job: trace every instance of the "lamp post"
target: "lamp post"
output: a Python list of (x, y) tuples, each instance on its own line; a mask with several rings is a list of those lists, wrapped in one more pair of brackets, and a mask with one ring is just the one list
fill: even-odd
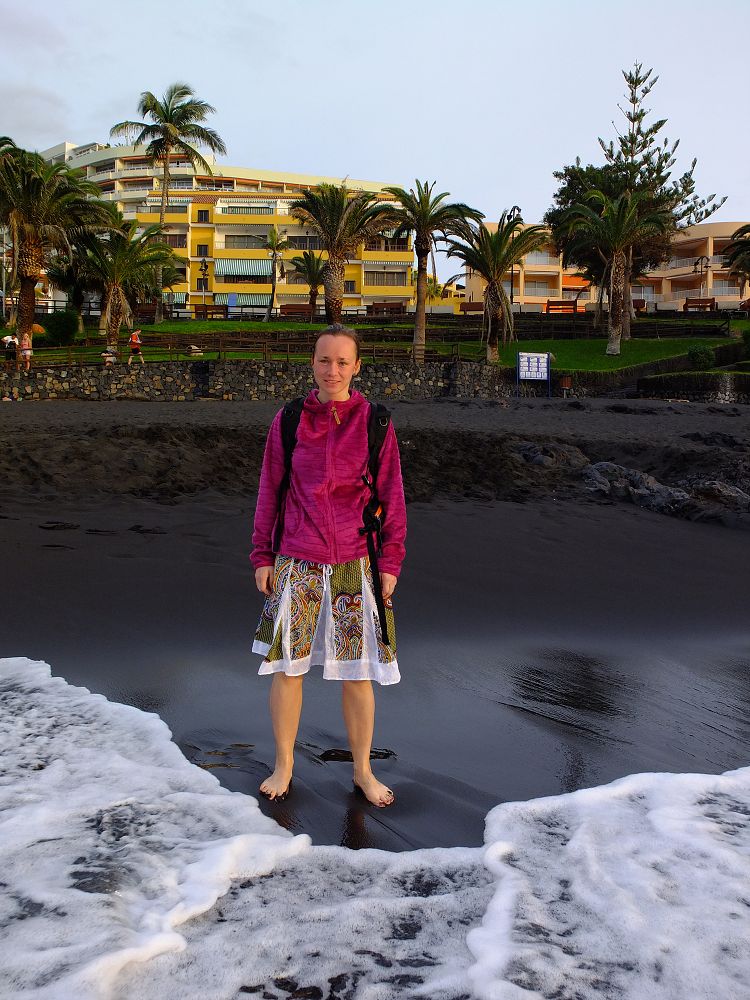
[(708, 256), (703, 255), (695, 260), (693, 268), (693, 273), (700, 273), (700, 297), (703, 297), (703, 274), (708, 271), (710, 267), (710, 260)]
[[(508, 216), (508, 222), (513, 223), (521, 219), (521, 210), (519, 206), (515, 205), (510, 210)], [(512, 263), (511, 267), (510, 290), (510, 303), (512, 308), (514, 301), (514, 264)], [(510, 239), (514, 240), (514, 234)]]
[(205, 315), (205, 296), (209, 266), (206, 257), (202, 256), (199, 268), (201, 275), (201, 280), (202, 302), (204, 317)]

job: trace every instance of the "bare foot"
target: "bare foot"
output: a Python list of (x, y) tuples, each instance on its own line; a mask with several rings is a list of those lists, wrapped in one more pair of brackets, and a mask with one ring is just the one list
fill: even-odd
[(274, 770), (273, 774), (262, 783), (259, 790), (262, 795), (271, 800), (277, 800), (281, 801), (286, 798), (291, 784), (292, 774), (292, 766), (286, 767), (278, 767)]
[(383, 808), (392, 805), (395, 800), (394, 792), (382, 783), (371, 772), (367, 775), (359, 777), (355, 775), (354, 780), (355, 788), (358, 788), (371, 804)]

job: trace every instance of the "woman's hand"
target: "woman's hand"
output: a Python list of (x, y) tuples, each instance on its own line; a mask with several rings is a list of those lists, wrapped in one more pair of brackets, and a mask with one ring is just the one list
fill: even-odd
[(267, 596), (271, 596), (273, 589), (273, 584), (274, 568), (271, 566), (261, 566), (255, 570), (255, 581), (258, 590)]
[(384, 600), (390, 598), (396, 586), (398, 577), (387, 573), (381, 573), (380, 575), (382, 595)]

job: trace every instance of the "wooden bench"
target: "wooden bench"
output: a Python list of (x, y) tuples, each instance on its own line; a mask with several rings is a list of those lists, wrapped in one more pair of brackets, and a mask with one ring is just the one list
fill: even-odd
[(406, 304), (402, 302), (389, 302), (374, 302), (367, 305), (367, 316), (383, 316), (406, 315)]
[(484, 312), (484, 302), (464, 301), (459, 304), (459, 309), (461, 314), (480, 312)]
[(712, 311), (716, 311), (716, 298), (693, 298), (687, 297), (683, 306), (683, 312), (694, 311), (699, 311), (703, 312)]
[(575, 299), (565, 299), (561, 300), (546, 300), (545, 313), (550, 314), (575, 314), (577, 311), (577, 303)]
[(156, 304), (141, 304), (136, 307), (135, 312), (135, 319), (139, 322), (147, 322), (154, 323), (156, 312)]
[[(279, 306), (279, 315), (283, 317), (286, 316), (299, 316), (310, 317), (311, 311), (309, 303), (304, 304), (300, 303), (284, 303)], [(318, 311), (316, 307), (316, 312)]]
[(226, 319), (228, 316), (228, 306), (225, 304), (206, 304), (196, 303), (192, 306), (195, 319)]

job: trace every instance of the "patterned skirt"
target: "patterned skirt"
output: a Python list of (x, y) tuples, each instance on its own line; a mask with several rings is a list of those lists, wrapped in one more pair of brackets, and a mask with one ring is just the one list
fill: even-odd
[(369, 559), (365, 557), (340, 564), (331, 565), (301, 560), (279, 555), (275, 561), (273, 591), (266, 599), (253, 644), (253, 651), (265, 656), (259, 670), (260, 675), (282, 672), (292, 676), (307, 673), (311, 665), (323, 665), (323, 678), (342, 680), (373, 680), (383, 685), (398, 683), (400, 676), (396, 656), (395, 627), (391, 599), (385, 600), (389, 644), (384, 643), (375, 599)]

